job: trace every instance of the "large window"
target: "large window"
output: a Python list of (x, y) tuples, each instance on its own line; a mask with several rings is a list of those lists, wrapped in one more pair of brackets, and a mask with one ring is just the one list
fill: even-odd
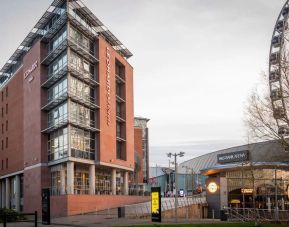
[(88, 51), (92, 52), (93, 53), (91, 50), (92, 50), (92, 45), (93, 45), (91, 41), (84, 35), (80, 32), (72, 27), (70, 27), (70, 37), (74, 42), (82, 47)]
[(85, 102), (94, 102), (94, 93), (92, 88), (88, 85), (75, 78), (71, 77), (70, 82), (70, 91), (71, 95), (79, 97), (79, 98)]
[(67, 113), (67, 102), (55, 108), (51, 111), (48, 114), (48, 127), (54, 127), (52, 126), (62, 125), (66, 123), (67, 121), (68, 114)]
[(60, 55), (57, 59), (52, 62), (53, 63), (49, 65), (48, 70), (49, 77), (51, 77), (56, 74), (61, 70), (67, 65), (67, 54), (65, 51), (64, 53)]
[(54, 172), (51, 172), (51, 194), (54, 195), (60, 195), (60, 186), (61, 188), (60, 181), (60, 172), (58, 171)]
[(59, 82), (48, 90), (48, 101), (53, 101), (51, 100), (57, 99), (66, 94), (67, 92), (67, 80), (65, 77), (65, 79)]
[(116, 154), (117, 152), (116, 156), (118, 156), (115, 158), (122, 160), (126, 160), (125, 153), (125, 143), (121, 141), (117, 141), (116, 144)]
[(63, 29), (57, 34), (55, 36), (50, 43), (49, 48), (50, 51), (52, 51), (58, 47), (65, 39), (66, 41), (67, 36), (67, 32), (66, 27)]
[(95, 181), (95, 186), (96, 194), (105, 194), (109, 195), (111, 192), (111, 174), (100, 170), (96, 172)]
[(87, 78), (94, 79), (94, 66), (88, 61), (84, 59), (77, 54), (73, 52), (72, 51), (69, 59), (70, 65), (70, 66), (77, 71), (81, 73), (84, 78)]
[(51, 161), (60, 159), (68, 156), (68, 137), (67, 128), (63, 128), (55, 131), (49, 134), (48, 139), (48, 160)]
[(72, 102), (71, 101), (70, 110), (70, 119), (73, 123), (83, 125), (89, 127), (94, 127), (95, 125), (94, 116), (94, 112), (91, 110), (79, 104)]
[(87, 171), (82, 171), (76, 170), (74, 174), (74, 193), (77, 194), (89, 194), (89, 175)]
[(78, 158), (94, 160), (95, 158), (95, 144), (94, 133), (80, 129), (72, 127), (71, 126), (71, 131), (70, 135), (71, 139), (71, 155), (74, 157)]

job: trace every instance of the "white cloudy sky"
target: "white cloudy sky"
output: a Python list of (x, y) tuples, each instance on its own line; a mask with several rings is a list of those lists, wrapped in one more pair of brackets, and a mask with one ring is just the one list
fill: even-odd
[[(273, 27), (279, 12), (285, 0), (117, 0), (105, 0), (101, 1), (89, 0), (83, 1), (109, 29), (130, 49), (134, 56), (129, 60), (134, 67), (135, 105), (135, 115), (149, 118), (151, 154), (151, 163), (167, 164), (166, 152), (182, 150), (186, 152), (186, 159), (210, 151), (246, 143), (246, 131), (243, 122), (243, 108), (249, 93), (259, 80), (260, 73), (267, 68), (270, 41)], [(0, 45), (0, 65), (3, 65), (46, 9), (52, 0), (31, 0), (27, 1), (19, 0), (1, 0), (0, 11), (1, 40)]]

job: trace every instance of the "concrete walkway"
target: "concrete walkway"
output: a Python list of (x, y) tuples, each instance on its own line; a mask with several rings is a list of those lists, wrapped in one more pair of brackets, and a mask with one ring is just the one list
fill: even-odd
[[(115, 217), (108, 217), (103, 215), (87, 214), (85, 215), (81, 215), (66, 217), (52, 219), (51, 227), (59, 227), (63, 226), (78, 227), (101, 227), (122, 226), (139, 225), (141, 226), (145, 224), (153, 224), (150, 219), (135, 219), (121, 218), (119, 219)], [(189, 223), (199, 224), (202, 223), (217, 223), (221, 220), (203, 219), (192, 219), (194, 220), (179, 219), (178, 223), (182, 224)], [(6, 227), (31, 227), (35, 225), (32, 223), (8, 223)], [(165, 220), (162, 222), (163, 224), (168, 223), (174, 223), (174, 219), (169, 220)], [(47, 226), (40, 223), (37, 225), (41, 227)]]

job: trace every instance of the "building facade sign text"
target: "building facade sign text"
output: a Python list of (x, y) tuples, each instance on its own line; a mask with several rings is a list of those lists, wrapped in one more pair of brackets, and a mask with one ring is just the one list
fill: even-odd
[(38, 65), (38, 60), (34, 62), (30, 68), (26, 71), (25, 71), (24, 75), (24, 79), (26, 79), (35, 71), (39, 64)]
[(237, 162), (248, 161), (249, 159), (249, 151), (247, 150), (243, 151), (239, 151), (225, 154), (219, 154), (217, 157), (217, 159), (218, 163), (222, 164), (227, 163)]
[(107, 121), (107, 125), (110, 126), (111, 122), (111, 85), (110, 76), (111, 62), (110, 51), (108, 47), (106, 49), (106, 97), (107, 105), (106, 109)]

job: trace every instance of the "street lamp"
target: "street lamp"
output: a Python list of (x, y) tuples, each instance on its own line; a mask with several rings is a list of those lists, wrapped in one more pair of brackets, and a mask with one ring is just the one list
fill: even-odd
[(176, 223), (178, 219), (177, 215), (178, 201), (178, 179), (177, 162), (177, 156), (182, 157), (184, 156), (185, 152), (182, 152), (182, 151), (178, 153), (171, 153), (171, 152), (166, 155), (170, 158), (173, 156), (174, 156), (175, 172), (175, 221)]

